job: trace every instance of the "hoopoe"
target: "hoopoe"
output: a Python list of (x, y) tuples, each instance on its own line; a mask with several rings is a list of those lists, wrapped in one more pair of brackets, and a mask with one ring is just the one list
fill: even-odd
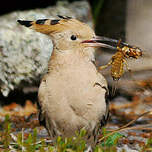
[(42, 80), (39, 88), (38, 95), (39, 119), (40, 123), (44, 125), (48, 131), (49, 135), (54, 139), (58, 136), (67, 137), (75, 135), (75, 132), (83, 128), (87, 130), (87, 142), (94, 145), (97, 141), (99, 133), (99, 129), (104, 125), (108, 117), (108, 103), (106, 97), (108, 91), (107, 87), (107, 83), (104, 77), (97, 70), (95, 64), (95, 57), (94, 55), (95, 51), (95, 47), (100, 47), (111, 48), (111, 46), (104, 43), (99, 42), (100, 37), (96, 36), (95, 33), (88, 25), (70, 17), (64, 16), (59, 16), (59, 19), (44, 19), (33, 21), (17, 20), (20, 24), (35, 30), (42, 33), (49, 35), (52, 40), (53, 44), (53, 51), (48, 64), (48, 72), (44, 76)]

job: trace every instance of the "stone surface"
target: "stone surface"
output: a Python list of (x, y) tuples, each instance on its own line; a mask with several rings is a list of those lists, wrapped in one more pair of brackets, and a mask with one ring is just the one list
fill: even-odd
[(46, 72), (48, 60), (51, 54), (52, 50), (52, 43), (50, 39), (46, 36), (42, 34), (33, 31), (27, 28), (21, 26), (15, 21), (19, 19), (33, 20), (47, 18), (57, 18), (56, 14), (57, 15), (64, 15), (73, 17), (78, 19), (91, 25), (92, 27), (92, 21), (91, 17), (89, 4), (85, 1), (81, 1), (77, 2), (70, 3), (64, 2), (60, 2), (55, 6), (50, 7), (43, 9), (38, 9), (26, 11), (17, 11), (0, 17), (1, 24), (0, 25), (0, 83), (0, 92), (5, 96), (7, 96), (11, 90), (17, 89), (21, 89), (32, 86), (39, 83), (42, 75)]

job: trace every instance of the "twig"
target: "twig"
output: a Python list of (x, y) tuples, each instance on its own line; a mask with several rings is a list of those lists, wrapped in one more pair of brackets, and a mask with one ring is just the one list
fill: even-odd
[[(99, 142), (110, 136), (115, 133), (119, 131), (127, 130), (132, 129), (139, 129), (139, 125), (137, 128), (137, 126), (133, 127), (127, 127), (130, 126), (132, 124), (138, 119), (148, 114), (152, 114), (152, 111), (147, 111), (149, 112), (146, 112), (140, 115), (136, 118), (131, 121), (125, 125), (117, 129), (112, 131), (112, 132), (109, 133), (105, 136), (99, 139)], [(149, 124), (148, 123), (148, 125), (149, 125)], [(142, 128), (141, 127), (141, 129), (142, 129)]]

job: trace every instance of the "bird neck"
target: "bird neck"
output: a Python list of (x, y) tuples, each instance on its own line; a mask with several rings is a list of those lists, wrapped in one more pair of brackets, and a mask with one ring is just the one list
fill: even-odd
[(87, 48), (83, 50), (59, 50), (55, 48), (54, 48), (51, 56), (49, 61), (48, 68), (48, 72), (55, 71), (53, 70), (58, 71), (62, 69), (67, 68), (78, 66), (82, 63), (87, 63), (87, 62), (92, 64), (92, 60), (93, 61), (95, 60), (94, 53), (94, 49), (92, 48)]

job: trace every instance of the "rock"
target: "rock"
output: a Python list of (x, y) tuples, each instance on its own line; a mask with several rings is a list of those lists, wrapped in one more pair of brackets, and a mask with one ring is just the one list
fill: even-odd
[(52, 43), (50, 39), (46, 36), (40, 33), (35, 32), (27, 28), (21, 26), (15, 22), (19, 19), (33, 20), (47, 18), (57, 18), (57, 14), (69, 16), (76, 18), (85, 22), (93, 26), (92, 22), (89, 4), (85, 1), (74, 2), (69, 4), (68, 2), (60, 2), (55, 6), (50, 7), (43, 9), (38, 9), (26, 11), (17, 11), (0, 17), (1, 24), (0, 25), (1, 30), (0, 31), (0, 91), (4, 96), (8, 96), (10, 91), (16, 89), (24, 89), (25, 87), (29, 87), (33, 86), (38, 85), (42, 75), (46, 72), (47, 68), (47, 64), (52, 51)]

